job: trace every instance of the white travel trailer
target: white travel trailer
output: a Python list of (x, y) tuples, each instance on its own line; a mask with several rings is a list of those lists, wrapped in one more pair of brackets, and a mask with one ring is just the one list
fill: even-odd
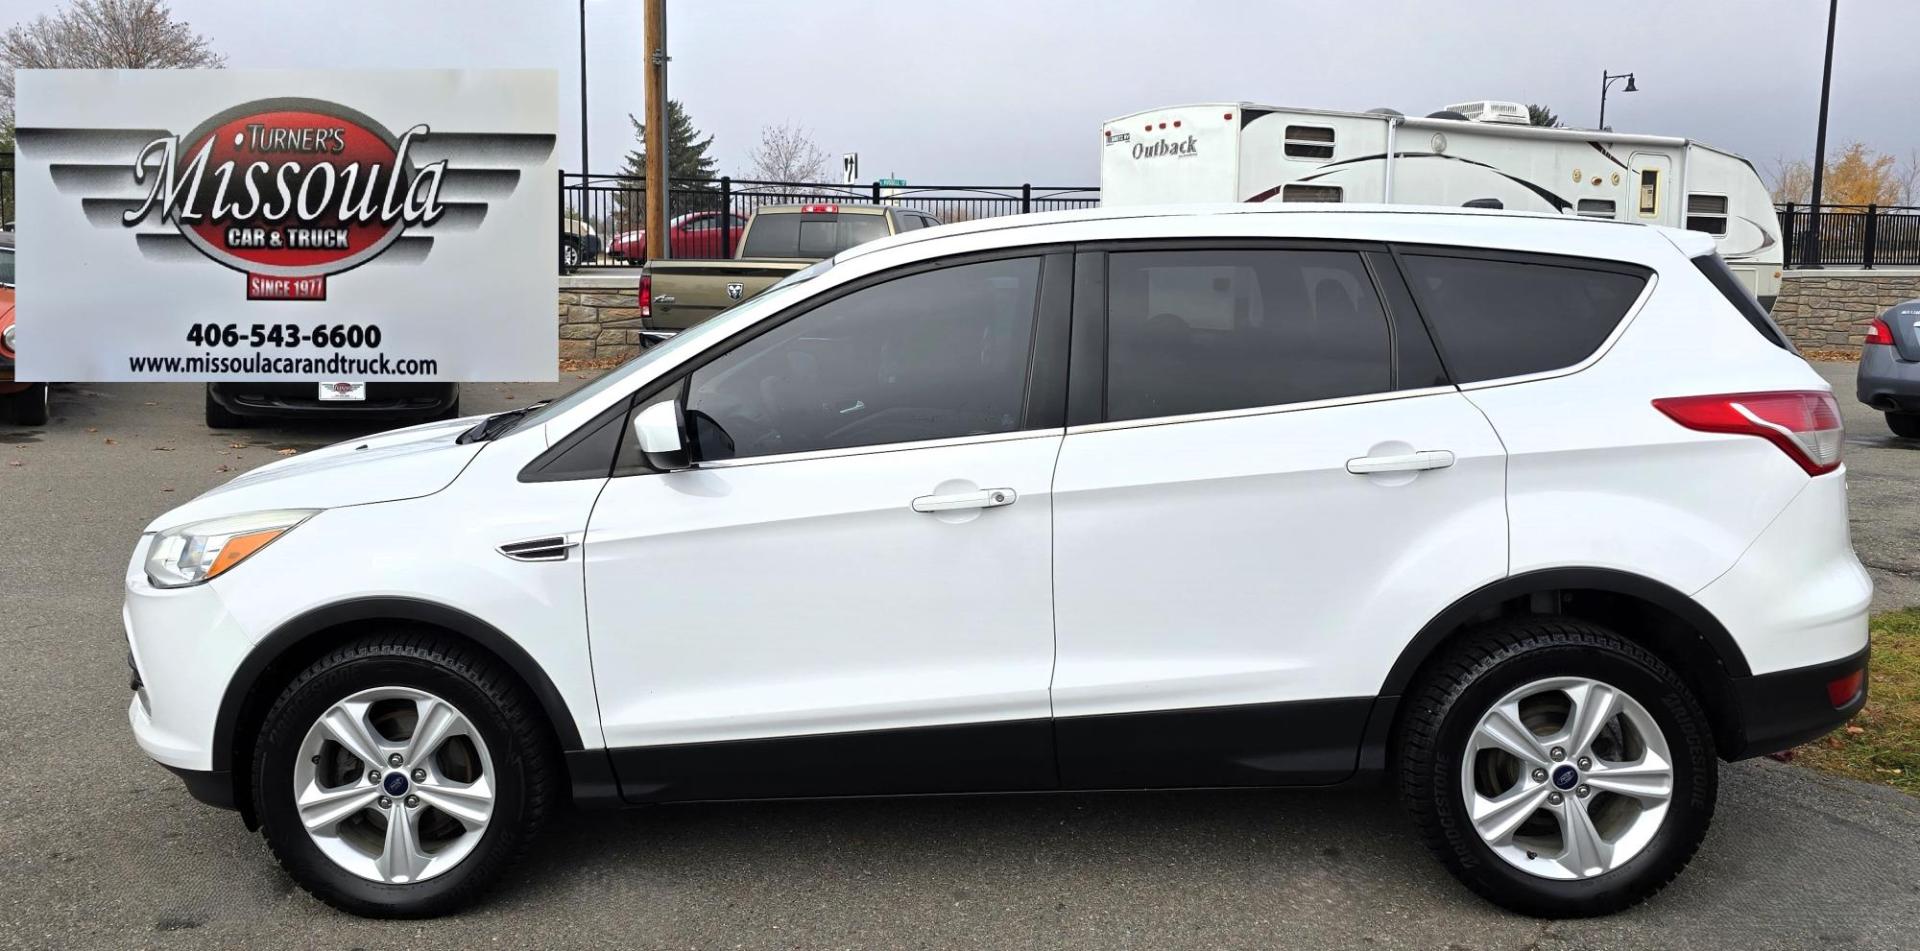
[(1495, 101), (1460, 104), (1426, 119), (1384, 111), (1362, 113), (1284, 108), (1237, 102), (1173, 106), (1109, 120), (1103, 127), (1101, 190), (1103, 205), (1185, 202), (1365, 202), (1493, 207), (1681, 227), (1711, 234), (1730, 267), (1769, 309), (1779, 291), (1782, 250), (1778, 221), (1770, 195), (1751, 164), (1739, 156), (1683, 138), (1527, 126), (1525, 105)]

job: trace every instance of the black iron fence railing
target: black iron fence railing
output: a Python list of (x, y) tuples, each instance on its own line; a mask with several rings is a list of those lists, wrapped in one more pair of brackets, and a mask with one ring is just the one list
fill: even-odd
[[(682, 216), (708, 212), (705, 220), (669, 228), (668, 254), (676, 258), (718, 258), (731, 256), (747, 218), (760, 206), (771, 204), (877, 204), (924, 212), (945, 223), (1038, 211), (1093, 207), (1099, 204), (1098, 188), (1021, 185), (999, 186), (909, 186), (880, 181), (864, 184), (784, 183), (723, 177), (711, 180), (675, 182), (670, 186), (668, 208), (669, 222), (680, 222)], [(561, 172), (559, 179), (559, 221), (562, 267), (568, 266), (568, 245), (581, 252), (580, 264), (607, 266), (638, 266), (649, 257), (643, 233), (646, 190), (644, 179), (626, 176)]]
[(1920, 266), (1920, 207), (1865, 205), (1811, 205), (1788, 203), (1777, 206), (1784, 246), (1783, 257), (1789, 267), (1847, 266), (1864, 268)]

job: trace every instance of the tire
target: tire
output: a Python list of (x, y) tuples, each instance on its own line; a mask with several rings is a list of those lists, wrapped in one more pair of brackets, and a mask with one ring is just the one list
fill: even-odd
[[(265, 716), (250, 767), (254, 808), (269, 846), (289, 875), (317, 898), (341, 910), (368, 917), (413, 918), (445, 914), (471, 903), (513, 865), (542, 827), (562, 792), (563, 770), (539, 705), (506, 669), (474, 649), (428, 632), (401, 629), (356, 640), (336, 648), (291, 679)], [(445, 703), (459, 724), (418, 763), (372, 767), (330, 738), (341, 734), (320, 724), (324, 714), (333, 724), (344, 700), (385, 696), (347, 721), (373, 730), (355, 735), (380, 747), (373, 754), (401, 755), (423, 708), (406, 700), (422, 696)], [(302, 788), (330, 796), (348, 795), (341, 819), (322, 824), (325, 835), (309, 833), (295, 799)], [(431, 831), (452, 829), (430, 854), (388, 849), (394, 818), (405, 818), (414, 845), (425, 846)], [(443, 801), (452, 810), (473, 806), (472, 786), (453, 781), (487, 779), (492, 798), (476, 826), (438, 808)], [(332, 770), (324, 791), (304, 784), (325, 770)], [(394, 863), (409, 874), (389, 875), (388, 854), (411, 857)]]
[(563, 270), (568, 273), (576, 271), (581, 265), (582, 255), (580, 246), (577, 240), (570, 238), (562, 238), (561, 243), (561, 263)]
[(232, 412), (218, 402), (209, 387), (205, 395), (204, 417), (206, 426), (212, 429), (236, 429), (247, 428), (250, 424), (248, 419)]
[[(1688, 864), (1708, 830), (1716, 800), (1717, 764), (1710, 724), (1693, 694), (1666, 662), (1601, 626), (1564, 617), (1529, 617), (1484, 625), (1433, 664), (1410, 693), (1397, 727), (1400, 795), (1433, 854), (1470, 890), (1507, 909), (1538, 917), (1567, 918), (1608, 914), (1641, 902), (1664, 887)], [(1537, 738), (1515, 742), (1540, 754), (1540, 766), (1529, 766), (1479, 729), (1497, 703), (1521, 695), (1517, 708)], [(1555, 729), (1577, 730), (1574, 714), (1583, 709), (1611, 709), (1597, 741), (1554, 759)], [(1658, 801), (1657, 776), (1629, 776), (1664, 760), (1670, 764), (1664, 803)], [(1598, 831), (1598, 845), (1581, 855), (1568, 829), (1581, 825)], [(1490, 840), (1481, 828), (1501, 826), (1502, 817), (1511, 817), (1511, 830)], [(1640, 794), (1620, 795), (1600, 787), (1647, 784)], [(1611, 706), (1597, 701), (1584, 708), (1576, 696), (1604, 702), (1609, 695), (1581, 682), (1615, 690)], [(1486, 817), (1476, 826), (1468, 789)], [(1496, 795), (1516, 806), (1508, 811), (1491, 807)], [(1667, 756), (1649, 755), (1662, 742)]]
[(7, 408), (10, 421), (16, 425), (31, 426), (41, 426), (48, 422), (50, 414), (50, 401), (49, 384), (39, 383), (10, 396)]
[(1888, 412), (1885, 415), (1886, 422), (1891, 431), (1896, 435), (1905, 438), (1920, 438), (1920, 414)]
[(444, 421), (458, 419), (462, 416), (459, 397), (457, 397), (445, 408), (432, 416), (428, 421)]

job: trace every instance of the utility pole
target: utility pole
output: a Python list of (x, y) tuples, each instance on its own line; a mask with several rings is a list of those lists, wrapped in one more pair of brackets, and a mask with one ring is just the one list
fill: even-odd
[(1827, 36), (1816, 141), (1816, 154), (1812, 172), (1811, 197), (1809, 220), (1810, 231), (1805, 245), (1804, 266), (1817, 268), (1821, 266), (1820, 223), (1825, 148), (1828, 123), (1828, 109), (1838, 0), (1831, 0)]
[(668, 204), (670, 183), (668, 173), (669, 126), (667, 80), (666, 0), (645, 0), (645, 41), (648, 50), (645, 113), (645, 184), (647, 251), (650, 258), (663, 259), (670, 257), (668, 242)]
[(581, 164), (583, 195), (588, 181), (585, 173), (590, 171), (591, 165), (589, 154), (588, 121), (587, 46), (586, 21), (586, 0), (579, 0), (580, 65), (581, 153)]

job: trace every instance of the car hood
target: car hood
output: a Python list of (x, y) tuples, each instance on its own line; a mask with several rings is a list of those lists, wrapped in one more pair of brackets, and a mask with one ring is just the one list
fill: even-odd
[(160, 531), (190, 522), (260, 510), (307, 508), (322, 509), (415, 498), (433, 494), (448, 486), (487, 443), (458, 443), (458, 436), (478, 422), (479, 416), (465, 419), (430, 423), (347, 441), (270, 463), (242, 474), (153, 520), (145, 531)]

